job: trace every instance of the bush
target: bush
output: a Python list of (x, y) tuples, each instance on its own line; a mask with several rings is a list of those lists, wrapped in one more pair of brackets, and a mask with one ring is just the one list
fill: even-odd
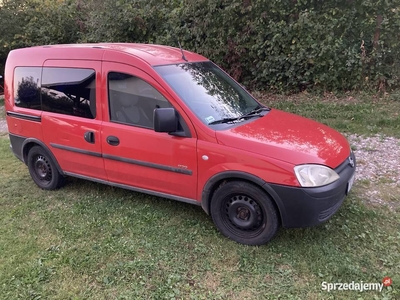
[[(399, 15), (400, 1), (387, 2), (383, 1), (363, 1), (359, 0), (331, 1), (294, 0), (278, 1), (213, 1), (199, 0), (181, 8), (175, 22), (175, 29), (183, 39), (186, 47), (204, 54), (223, 66), (237, 79), (253, 89), (270, 89), (284, 91), (293, 91), (316, 87), (329, 90), (337, 90), (360, 89), (371, 85), (381, 89), (388, 87), (394, 88), (399, 86), (400, 28)], [(380, 17), (382, 22), (376, 22)]]
[(80, 39), (83, 32), (82, 10), (79, 1), (35, 0), (3, 0), (3, 5), (0, 4), (0, 70), (3, 70), (5, 61), (8, 53), (11, 49), (40, 45), (70, 43), (75, 43)]
[(14, 28), (0, 26), (0, 59), (4, 62), (7, 51), (13, 48), (31, 45), (61, 43), (90, 42), (144, 42), (159, 43), (177, 46), (179, 40), (184, 48), (200, 53), (221, 65), (236, 79), (251, 89), (293, 92), (306, 89), (341, 90), (371, 88), (381, 90), (398, 88), (400, 84), (400, 0), (391, 1), (377, 0), (270, 0), (199, 0), (193, 1), (171, 0), (106, 0), (102, 1), (56, 0), (38, 1), (6, 0), (0, 8), (0, 22), (7, 25), (7, 18), (12, 17), (19, 21)]

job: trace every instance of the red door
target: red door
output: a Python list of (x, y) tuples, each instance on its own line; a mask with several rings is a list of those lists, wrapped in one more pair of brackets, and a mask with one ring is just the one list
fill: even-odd
[(79, 174), (84, 177), (107, 180), (103, 160), (101, 156), (101, 113), (100, 104), (101, 94), (100, 61), (58, 60), (47, 60), (43, 67), (41, 88), (42, 92), (42, 126), (44, 141), (55, 156), (63, 171), (74, 175)]
[(185, 137), (180, 137), (154, 131), (152, 123), (153, 109), (160, 107), (172, 107), (168, 100), (170, 96), (166, 94), (154, 79), (139, 69), (122, 64), (103, 62), (103, 76), (107, 79), (108, 95), (108, 112), (109, 120), (102, 123), (102, 150), (106, 172), (110, 181), (124, 185), (130, 186), (148, 191), (155, 191), (161, 195), (166, 194), (185, 200), (196, 199), (197, 183), (196, 138), (190, 133)]

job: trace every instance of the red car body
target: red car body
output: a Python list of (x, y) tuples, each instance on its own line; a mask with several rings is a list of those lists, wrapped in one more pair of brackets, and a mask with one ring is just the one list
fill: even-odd
[[(199, 109), (192, 109), (182, 95), (186, 90), (173, 88), (160, 73), (158, 67), (166, 65), (178, 66), (182, 69), (191, 64), (210, 62), (207, 58), (191, 52), (165, 46), (141, 44), (84, 44), (35, 47), (11, 51), (7, 60), (5, 74), (5, 102), (10, 139), (14, 154), (28, 166), (35, 181), (40, 187), (51, 189), (59, 187), (48, 173), (78, 177), (199, 205), (213, 216), (213, 200), (221, 186), (227, 183), (251, 185), (256, 191), (263, 192), (271, 203), (270, 208), (276, 210), (276, 222), (286, 227), (300, 227), (316, 225), (330, 218), (340, 206), (354, 179), (355, 159), (345, 138), (338, 132), (322, 124), (291, 114), (273, 109), (248, 119), (244, 118), (212, 127), (213, 116), (199, 117)], [(133, 126), (113, 116), (112, 94), (128, 90), (138, 82), (147, 84), (153, 96), (145, 98), (153, 105), (148, 116), (155, 123), (159, 112), (174, 112), (181, 128), (180, 134), (155, 129), (158, 125)], [(251, 222), (252, 210), (260, 219), (275, 218), (262, 209), (264, 199), (250, 205), (238, 196), (238, 206), (227, 210), (228, 217), (222, 216), (223, 221), (232, 227), (231, 233), (221, 230), (221, 224), (217, 226), (225, 235), (241, 243), (258, 244), (267, 242), (273, 235), (260, 240), (255, 238), (268, 224), (257, 221), (250, 227), (241, 227), (243, 222)], [(328, 184), (314, 187), (302, 187), (293, 167), (306, 164), (325, 166), (339, 175), (339, 179)], [(70, 81), (75, 71), (86, 76), (82, 81)], [(59, 78), (57, 82), (51, 81), (55, 73)], [(96, 96), (81, 96), (87, 92)], [(214, 93), (208, 92), (204, 95), (208, 97)]]

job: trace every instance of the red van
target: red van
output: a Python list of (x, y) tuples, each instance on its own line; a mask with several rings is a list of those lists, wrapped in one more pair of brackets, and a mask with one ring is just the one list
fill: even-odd
[(5, 104), (12, 152), (27, 165), (33, 181), (41, 188), (51, 190), (63, 186), (65, 176), (72, 176), (171, 199), (199, 205), (211, 216), (217, 228), (226, 236), (237, 242), (252, 245), (265, 244), (273, 237), (279, 227), (303, 227), (316, 225), (327, 220), (337, 211), (353, 185), (355, 170), (355, 158), (346, 139), (333, 129), (302, 117), (266, 107), (255, 99), (220, 68), (203, 56), (168, 46), (142, 44), (83, 44), (44, 46), (14, 50), (9, 53), (5, 71)]

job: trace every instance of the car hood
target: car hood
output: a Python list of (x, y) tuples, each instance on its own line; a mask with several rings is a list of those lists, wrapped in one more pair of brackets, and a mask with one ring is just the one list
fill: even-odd
[(350, 154), (350, 147), (345, 137), (338, 132), (327, 126), (306, 118), (274, 109), (264, 116), (233, 128), (216, 132), (218, 143), (228, 146), (259, 154), (290, 163), (295, 165), (309, 163), (322, 164), (330, 167), (335, 168), (347, 158)]

